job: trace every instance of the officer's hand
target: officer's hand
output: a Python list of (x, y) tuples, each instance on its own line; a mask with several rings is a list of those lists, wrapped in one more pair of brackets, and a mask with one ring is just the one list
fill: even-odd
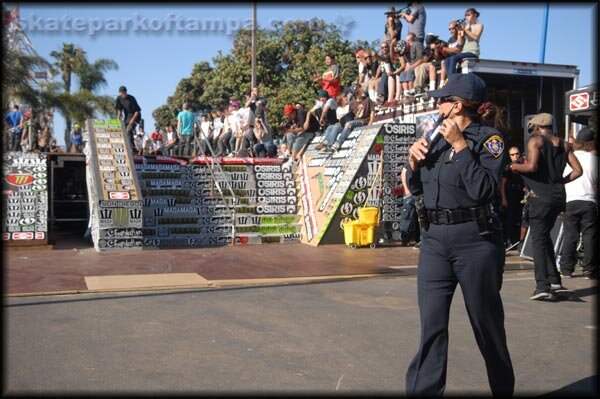
[(409, 152), (409, 164), (410, 168), (414, 171), (419, 168), (419, 163), (425, 159), (429, 151), (428, 146), (428, 141), (424, 138), (420, 138), (410, 147)]
[(466, 140), (465, 140), (461, 130), (453, 119), (445, 119), (442, 124), (440, 132), (448, 143), (452, 146), (455, 152), (458, 152), (467, 146)]

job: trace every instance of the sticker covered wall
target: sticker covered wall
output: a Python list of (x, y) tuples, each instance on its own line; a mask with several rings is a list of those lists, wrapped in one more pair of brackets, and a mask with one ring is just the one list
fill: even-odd
[(5, 243), (18, 245), (26, 241), (29, 244), (37, 244), (41, 245), (47, 243), (48, 223), (48, 171), (47, 157), (43, 154), (16, 152), (8, 152), (3, 154), (2, 162), (3, 174), (2, 214), (3, 220), (3, 239)]
[(143, 245), (142, 229), (143, 225), (143, 203), (135, 171), (129, 143), (121, 129), (121, 122), (115, 119), (108, 120), (89, 120), (87, 124), (88, 140), (84, 151), (86, 155), (86, 175), (91, 218), (90, 224), (95, 250), (100, 251), (115, 249), (141, 249)]
[(136, 171), (143, 198), (144, 246), (162, 248), (187, 248), (228, 245), (235, 239), (235, 245), (300, 242), (299, 219), (297, 215), (297, 190), (293, 173), (283, 169), (281, 159), (255, 158), (222, 158), (220, 168), (211, 165), (211, 158), (197, 157), (188, 165), (174, 162), (175, 158), (148, 158), (136, 160)]
[[(300, 185), (302, 212), (302, 224), (303, 242), (313, 245), (320, 244), (332, 224), (333, 219), (353, 182), (356, 175), (371, 149), (379, 132), (382, 128), (381, 124), (354, 128), (339, 150), (332, 154), (318, 151), (317, 146), (322, 138), (318, 138), (313, 141), (303, 155), (300, 165), (301, 170)], [(334, 237), (330, 237), (322, 242), (324, 243), (343, 242), (343, 233), (338, 237), (337, 231)], [(358, 199), (364, 195), (358, 194)]]

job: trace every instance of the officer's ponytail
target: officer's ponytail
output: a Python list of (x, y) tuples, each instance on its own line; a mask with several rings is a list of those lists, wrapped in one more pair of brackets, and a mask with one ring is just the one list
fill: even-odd
[(485, 102), (477, 108), (477, 113), (481, 122), (486, 125), (493, 127), (497, 130), (501, 132), (506, 132), (507, 130), (505, 114), (505, 109), (490, 102)]
[(490, 126), (501, 132), (506, 132), (507, 130), (505, 112), (505, 108), (494, 104), (490, 102), (481, 102), (472, 100), (468, 100), (458, 97), (451, 97), (454, 99), (461, 102), (464, 107), (464, 112), (466, 116), (487, 126)]

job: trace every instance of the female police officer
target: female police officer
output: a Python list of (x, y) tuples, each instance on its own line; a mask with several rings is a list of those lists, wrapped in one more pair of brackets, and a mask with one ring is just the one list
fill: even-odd
[(446, 87), (427, 94), (438, 99), (439, 114), (446, 117), (441, 125), (440, 132), (444, 139), (428, 147), (428, 141), (422, 137), (412, 145), (409, 151), (408, 185), (413, 195), (422, 194), (424, 205), (418, 212), (421, 225), (421, 242), (418, 269), (418, 299), (421, 323), (421, 340), (418, 352), (409, 367), (406, 378), (407, 394), (443, 396), (446, 379), (449, 311), (456, 284), (460, 284), (469, 317), (477, 343), (485, 361), (491, 390), (494, 395), (512, 394), (514, 389), (514, 374), (505, 336), (503, 307), (500, 294), (505, 259), (502, 232), (490, 206), (497, 198), (500, 177), (505, 158), (503, 138), (499, 131), (489, 126), (500, 127), (501, 116), (498, 108), (485, 100), (485, 84), (478, 76), (471, 74), (451, 74)]

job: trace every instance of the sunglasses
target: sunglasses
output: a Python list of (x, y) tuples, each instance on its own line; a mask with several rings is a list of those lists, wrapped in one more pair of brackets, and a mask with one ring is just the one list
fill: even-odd
[(450, 102), (455, 102), (455, 100), (451, 99), (453, 98), (449, 96), (447, 97), (442, 97), (438, 99), (438, 104), (442, 104)]

